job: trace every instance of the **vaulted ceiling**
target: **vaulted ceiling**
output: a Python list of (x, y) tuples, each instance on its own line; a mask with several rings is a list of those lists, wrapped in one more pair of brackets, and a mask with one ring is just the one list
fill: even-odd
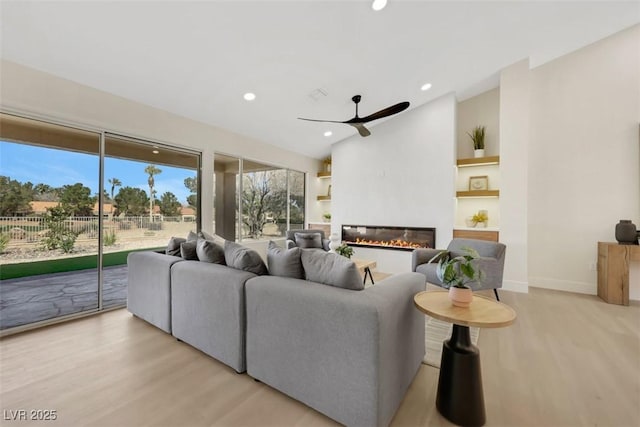
[[(397, 102), (411, 101), (411, 109), (454, 91), (460, 100), (497, 86), (499, 70), (521, 59), (530, 58), (532, 68), (640, 22), (639, 1), (495, 1), (392, 1), (380, 12), (372, 11), (369, 1), (169, 1), (1, 2), (2, 58), (193, 119), (221, 127), (306, 155), (320, 157), (328, 153), (331, 144), (357, 133), (347, 125), (303, 122), (297, 116), (346, 121), (354, 115), (352, 96), (361, 93), (360, 116), (367, 115)], [(245, 92), (254, 92), (257, 98), (249, 103), (242, 98)], [(419, 89), (427, 82), (433, 85), (427, 92)], [(324, 131), (333, 131), (330, 137), (323, 136)]]

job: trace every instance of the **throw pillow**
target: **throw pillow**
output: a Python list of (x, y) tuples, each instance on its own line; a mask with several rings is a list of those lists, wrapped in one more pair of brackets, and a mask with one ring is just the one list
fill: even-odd
[(181, 243), (180, 248), (180, 256), (185, 260), (198, 260), (197, 252), (196, 250), (197, 244), (197, 240), (191, 240), (193, 241), (188, 241)]
[(270, 241), (267, 250), (267, 260), (269, 273), (274, 276), (288, 277), (300, 279), (304, 279), (304, 273), (301, 261), (301, 249), (296, 247), (287, 250), (278, 246), (272, 241)]
[(190, 231), (186, 239), (186, 241), (196, 241), (198, 237), (198, 236), (195, 232), (191, 231)]
[(301, 248), (318, 248), (323, 249), (322, 241), (320, 233), (296, 233), (294, 234), (296, 245)]
[(165, 254), (175, 256), (181, 256), (180, 251), (180, 247), (181, 243), (187, 242), (185, 238), (175, 237), (171, 237), (170, 241), (169, 242), (165, 251)]
[(213, 241), (199, 238), (197, 241), (196, 250), (198, 260), (200, 261), (218, 264), (225, 265), (225, 257), (224, 248), (220, 246)]
[(343, 256), (333, 253), (308, 249), (301, 249), (301, 259), (303, 267), (307, 280), (333, 286), (351, 290), (363, 290), (364, 286), (363, 281), (354, 262)]
[(266, 266), (257, 252), (251, 249), (234, 242), (226, 241), (225, 243), (224, 250), (226, 265), (233, 268), (240, 270), (248, 271), (258, 275), (267, 275), (268, 271)]
[(204, 231), (200, 231), (198, 234), (198, 237), (207, 240), (212, 241), (217, 244), (223, 248), (224, 248), (224, 244), (226, 240), (222, 237), (216, 234), (212, 235)]

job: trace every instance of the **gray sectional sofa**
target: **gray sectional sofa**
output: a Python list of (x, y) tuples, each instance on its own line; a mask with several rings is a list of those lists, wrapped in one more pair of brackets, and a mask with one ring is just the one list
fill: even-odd
[(391, 420), (418, 370), (424, 355), (424, 317), (413, 305), (413, 295), (425, 289), (424, 277), (416, 273), (405, 273), (392, 276), (367, 289), (357, 291), (297, 278), (262, 275), (208, 262), (185, 260), (179, 257), (152, 252), (136, 252), (129, 255), (128, 308), (130, 312), (233, 368), (239, 373), (244, 372), (343, 424), (363, 426), (387, 425)]

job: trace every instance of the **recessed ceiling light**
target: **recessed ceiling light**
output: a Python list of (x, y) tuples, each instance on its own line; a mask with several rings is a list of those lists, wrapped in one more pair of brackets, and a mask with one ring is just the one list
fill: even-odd
[(383, 9), (387, 4), (387, 0), (374, 0), (372, 4), (372, 9), (375, 11), (379, 11)]
[(152, 153), (155, 154), (159, 154), (159, 151), (157, 150), (153, 150)]
[(426, 91), (430, 89), (432, 86), (432, 84), (430, 83), (424, 83), (426, 84), (422, 85), (421, 89), (422, 91)]
[(256, 96), (254, 93), (248, 92), (249, 93), (245, 93), (244, 96), (243, 96), (246, 101), (251, 101), (255, 100)]
[(324, 131), (324, 136), (327, 137), (331, 136), (332, 135), (332, 131), (326, 131), (325, 133)]

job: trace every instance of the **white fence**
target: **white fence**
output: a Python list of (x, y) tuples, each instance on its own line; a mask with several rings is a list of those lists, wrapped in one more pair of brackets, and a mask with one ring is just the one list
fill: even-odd
[[(116, 235), (133, 237), (148, 234), (165, 234), (160, 232), (167, 229), (195, 229), (195, 222), (189, 218), (179, 217), (157, 217), (152, 220), (147, 216), (138, 216), (134, 217), (124, 217), (104, 218), (104, 233), (115, 233)], [(11, 243), (15, 244), (22, 243), (37, 243), (46, 235), (48, 227), (43, 217), (0, 217), (0, 233), (8, 235), (11, 239)], [(69, 217), (64, 223), (66, 228), (77, 234), (79, 240), (97, 240), (99, 227), (97, 217)]]

